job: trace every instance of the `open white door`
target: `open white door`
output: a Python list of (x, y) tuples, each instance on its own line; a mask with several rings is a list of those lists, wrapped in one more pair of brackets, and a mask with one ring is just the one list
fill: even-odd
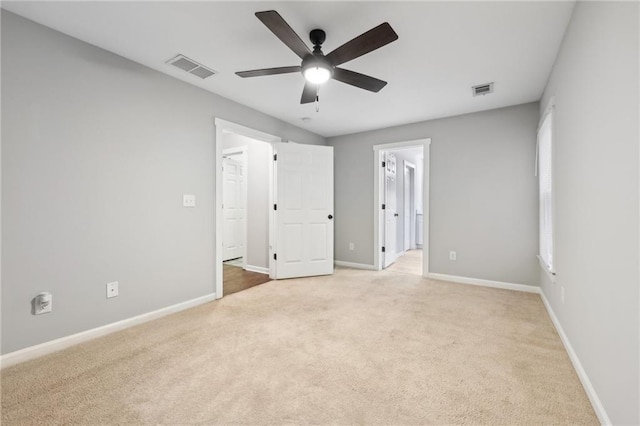
[(397, 220), (398, 215), (397, 210), (397, 198), (396, 159), (395, 155), (389, 153), (385, 153), (385, 171), (384, 192), (385, 196), (384, 203), (385, 208), (384, 213), (385, 220), (384, 257), (384, 269), (392, 264), (397, 259), (396, 246)]
[(278, 279), (333, 274), (333, 259), (333, 147), (289, 143), (274, 143), (274, 178), (275, 182), (274, 217), (275, 246), (273, 252), (275, 265), (272, 278)]
[(223, 261), (238, 258), (245, 256), (244, 238), (246, 214), (245, 209), (244, 190), (245, 180), (243, 166), (243, 162), (229, 158), (223, 158), (223, 213), (224, 223), (223, 246)]

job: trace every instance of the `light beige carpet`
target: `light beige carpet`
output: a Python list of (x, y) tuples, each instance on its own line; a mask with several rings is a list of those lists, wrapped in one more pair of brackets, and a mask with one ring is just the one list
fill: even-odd
[(219, 300), (114, 334), (2, 371), (2, 424), (394, 424), (597, 424), (596, 417), (538, 295), (432, 281), (405, 274), (339, 269), (334, 276), (269, 282)]
[(422, 275), (423, 257), (423, 251), (420, 249), (415, 249), (413, 250), (408, 250), (398, 257), (395, 262), (388, 267), (387, 270), (397, 272), (399, 272), (416, 275)]

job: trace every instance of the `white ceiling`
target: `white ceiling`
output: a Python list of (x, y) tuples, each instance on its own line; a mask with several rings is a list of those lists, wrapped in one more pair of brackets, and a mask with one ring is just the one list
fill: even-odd
[[(518, 104), (539, 100), (570, 17), (574, 2), (391, 2), (82, 2), (2, 2), (3, 8), (172, 76), (326, 137), (351, 133)], [(251, 69), (298, 65), (301, 61), (254, 16), (255, 11), (277, 10), (306, 43), (310, 29), (320, 28), (326, 31), (327, 39), (323, 46), (324, 54), (384, 21), (389, 22), (399, 36), (398, 40), (378, 50), (346, 63), (342, 67), (388, 81), (388, 85), (376, 94), (331, 80), (321, 88), (319, 113), (313, 104), (299, 105), (304, 78), (298, 73), (242, 79), (233, 72)], [(203, 80), (164, 63), (179, 52), (219, 72), (216, 76)], [(495, 81), (493, 95), (471, 97), (471, 86)]]

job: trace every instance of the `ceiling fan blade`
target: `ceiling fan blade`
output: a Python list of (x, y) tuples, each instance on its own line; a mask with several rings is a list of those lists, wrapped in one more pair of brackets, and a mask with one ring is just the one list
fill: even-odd
[(333, 76), (333, 79), (373, 92), (379, 92), (387, 83), (387, 82), (362, 74), (341, 68), (335, 68)]
[(286, 67), (282, 67), (262, 69), (252, 70), (246, 71), (236, 72), (236, 76), (237, 75), (244, 78), (249, 77), (264, 76), (281, 74), (292, 73), (301, 71), (301, 66), (290, 66)]
[(305, 84), (302, 95), (300, 104), (312, 103), (316, 100), (317, 92), (317, 85), (307, 82), (305, 82)]
[(262, 21), (264, 25), (268, 27), (277, 37), (302, 59), (307, 55), (312, 53), (310, 49), (280, 15), (275, 10), (269, 10), (271, 11), (255, 12), (256, 17)]
[(398, 36), (389, 24), (386, 22), (364, 33), (330, 52), (326, 57), (336, 66), (354, 59), (388, 44), (398, 39)]

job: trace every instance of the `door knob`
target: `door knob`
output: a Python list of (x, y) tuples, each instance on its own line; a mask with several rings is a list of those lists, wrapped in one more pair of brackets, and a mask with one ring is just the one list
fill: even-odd
[(333, 219), (333, 215), (329, 214), (328, 217), (328, 219)]
[(398, 213), (394, 213), (394, 217), (398, 217), (400, 215)]

